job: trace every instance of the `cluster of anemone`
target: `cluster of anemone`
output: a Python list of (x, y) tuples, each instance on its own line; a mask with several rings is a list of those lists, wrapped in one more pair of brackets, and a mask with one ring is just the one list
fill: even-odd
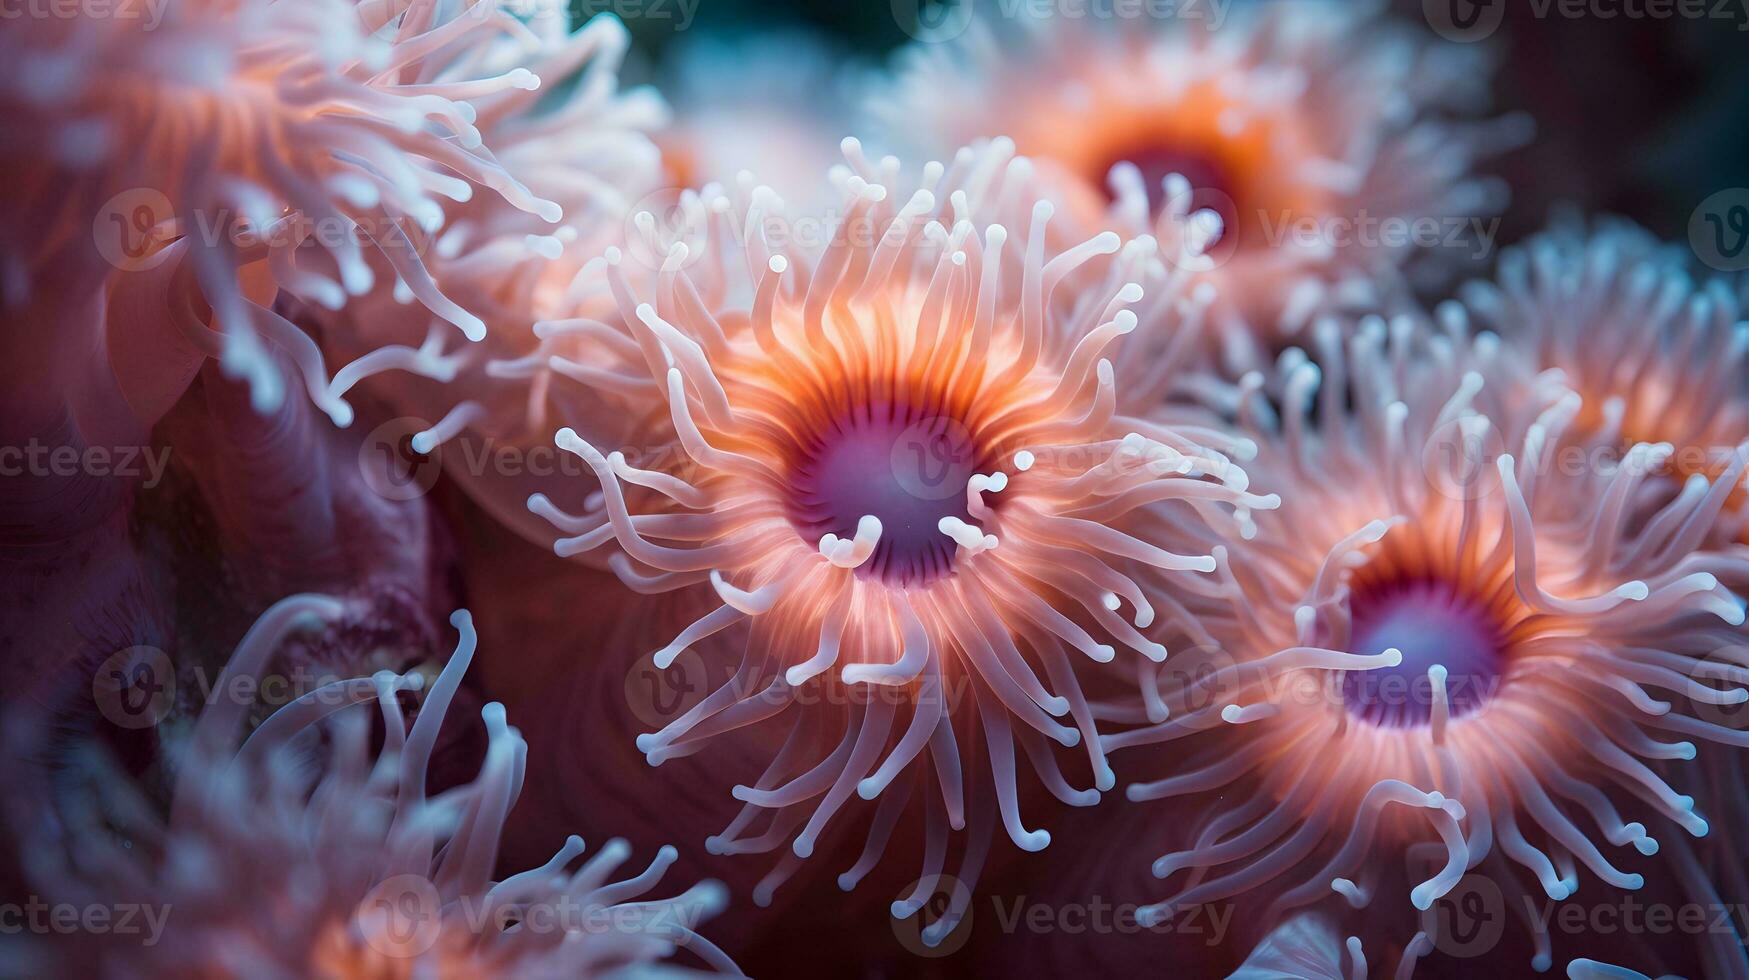
[[(281, 524), (321, 523), (328, 552), (397, 550), (387, 509), (365, 507), (376, 533), (347, 534), (332, 513), (367, 481), (333, 473), (334, 435), (359, 410), (402, 417), (411, 455), (435, 457), (493, 530), (526, 537), (618, 584), (585, 600), (662, 624), (660, 647), (596, 653), (611, 668), (705, 660), (723, 680), (654, 731), (615, 731), (652, 766), (633, 793), (663, 794), (664, 764), (775, 734), (776, 753), (749, 784), (714, 786), (721, 830), (693, 844), (725, 864), (767, 854), (754, 906), (827, 863), (848, 892), (883, 865), (917, 870), (889, 908), (934, 947), (960, 928), (994, 852), (1049, 868), (1058, 806), (1158, 812), (1146, 836), (1114, 843), (1159, 881), (1139, 916), (1149, 926), (1217, 901), (1244, 907), (1235, 977), (1408, 975), (1448, 950), (1435, 910), (1475, 875), (1518, 911), (1532, 967), (1585, 978), (1640, 975), (1555, 945), (1535, 907), (1648, 888), (1699, 903), (1749, 888), (1741, 853), (1715, 831), (1746, 816), (1739, 706), (1749, 701), (1743, 589), (1749, 589), (1749, 345), (1744, 284), (1699, 275), (1686, 254), (1626, 224), (1560, 225), (1501, 255), (1492, 278), (1447, 289), (1464, 264), (1376, 227), (1494, 215), (1505, 201), (1484, 160), (1527, 136), (1522, 119), (1488, 116), (1485, 49), (1437, 44), (1368, 4), (1258, 4), (1160, 24), (974, 18), (957, 39), (916, 45), (842, 113), (830, 54), (808, 51), (809, 93), (722, 82), (768, 48), (694, 49), (671, 110), (654, 89), (619, 84), (631, 36), (606, 14), (574, 27), (562, 5), (485, 0), (187, 2), (96, 22), (27, 18), (0, 37), (0, 55), (30, 69), (3, 80), (0, 282), (6, 314), (44, 328), (6, 339), (5, 436), (101, 447), (155, 435), (181, 447), (189, 485), (215, 499), (262, 481), (218, 514), (222, 547), (271, 551)], [(460, 643), (439, 671), (382, 671), (314, 689), (266, 714), (222, 697), (161, 742), (171, 787), (161, 802), (91, 752), (62, 753), (91, 784), (23, 817), (26, 877), (55, 897), (173, 908), (162, 944), (48, 944), (43, 968), (242, 975), (268, 963), (291, 975), (595, 975), (688, 957), (719, 973), (737, 966), (692, 928), (728, 901), (720, 885), (644, 900), (677, 852), (618, 882), (623, 841), (586, 860), (574, 836), (545, 865), (500, 877), (499, 843), (522, 791), (527, 747), (496, 702), (484, 708), (485, 759), (470, 781), (430, 790), (439, 729), (476, 651), (471, 618), (455, 613)], [(121, 501), (75, 480), (5, 501), (102, 541), (87, 550), (146, 566)], [(299, 594), (262, 613), (218, 679), (259, 679), (303, 628), (354, 614), (359, 600)], [(1627, 942), (1607, 953), (1654, 967), (1749, 977), (1741, 936), (1714, 932), (1684, 946)], [(8, 578), (58, 610), (77, 587), (7, 531)], [(253, 413), (205, 449), (173, 411), (200, 379), (210, 414)], [(576, 466), (510, 473), (479, 465), (483, 445), (564, 452)], [(372, 564), (293, 548), (274, 559), (332, 579)], [(415, 493), (395, 520), (437, 523)], [(375, 650), (329, 651), (355, 669)]]
[[(427, 673), (418, 670), (339, 679), (304, 692), (273, 709), (245, 739), (239, 734), (254, 706), (232, 693), (261, 688), (288, 637), (341, 620), (348, 601), (309, 593), (287, 598), (270, 607), (249, 630), (217, 679), (213, 697), (167, 760), (175, 765), (167, 818), (160, 817), (144, 792), (100, 756), (87, 756), (79, 769), (90, 785), (49, 816), (31, 822), (26, 859), (32, 876), (62, 900), (143, 909), (159, 918), (145, 941), (119, 931), (93, 943), (62, 943), (12, 952), (42, 974), (250, 976), (599, 976), (630, 968), (656, 969), (679, 948), (715, 973), (739, 975), (731, 960), (693, 928), (724, 908), (722, 885), (707, 881), (671, 898), (647, 898), (678, 854), (665, 846), (643, 872), (616, 881), (615, 870), (631, 855), (628, 843), (615, 838), (573, 869), (586, 846), (574, 835), (545, 863), (498, 880), (493, 875), (506, 816), (522, 790), (526, 745), (497, 702), (483, 707), (487, 747), (474, 779), (434, 793), (428, 773), (441, 729), (478, 643), (469, 611), (452, 614), (459, 644), (426, 690)], [(380, 720), (382, 743), (372, 754), (372, 706)], [(402, 698), (419, 696), (415, 718), (408, 724)]]

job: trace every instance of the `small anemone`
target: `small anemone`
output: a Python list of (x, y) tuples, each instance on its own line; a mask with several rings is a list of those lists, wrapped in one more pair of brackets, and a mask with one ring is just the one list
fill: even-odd
[(1504, 206), (1504, 185), (1471, 173), (1475, 162), (1528, 138), (1528, 122), (1520, 117), (1484, 120), (1489, 57), (1476, 46), (1449, 46), (1380, 15), (1380, 2), (1186, 5), (1168, 17), (1104, 18), (1058, 16), (972, 17), (959, 37), (922, 40), (903, 53), (896, 79), (870, 91), (866, 111), (885, 142), (911, 153), (941, 153), (974, 140), (1006, 136), (1037, 166), (1052, 199), (1064, 207), (1068, 237), (1109, 228), (1170, 242), (1187, 215), (1202, 214), (1214, 246), (1180, 259), (1217, 289), (1207, 341), (1236, 371), (1262, 364), (1262, 355), (1300, 334), (1318, 311), (1395, 302), (1404, 290), (1403, 268), (1412, 257), (1428, 253), (1426, 223), (1460, 235), (1467, 253), (1484, 247), (1482, 218)]
[[(63, 969), (193, 976), (311, 975), (334, 976), (596, 976), (634, 965), (651, 968), (682, 946), (715, 972), (740, 975), (731, 960), (692, 928), (724, 907), (727, 895), (712, 881), (670, 899), (644, 899), (678, 855), (664, 846), (648, 869), (630, 879), (611, 880), (631, 850), (623, 840), (612, 840), (573, 872), (566, 867), (585, 850), (575, 835), (545, 864), (498, 881), (492, 878), (505, 819), (521, 791), (526, 745), (495, 702), (482, 710), (488, 738), (484, 761), (474, 780), (433, 795), (427, 789), (428, 769), (444, 718), (475, 652), (476, 634), (466, 609), (452, 614), (459, 645), (428, 689), (420, 672), (335, 680), (286, 702), (240, 740), (253, 700), (236, 692), (256, 690), (280, 646), (298, 631), (335, 622), (347, 614), (345, 601), (307, 593), (282, 600), (258, 618), (218, 678), (212, 699), (171, 759), (176, 768), (168, 821), (120, 774), (98, 770), (90, 797), (47, 820), (25, 858), (31, 875), (52, 899), (112, 905), (125, 900), (161, 913), (153, 934), (113, 932), (48, 947), (48, 959)], [(402, 697), (425, 692), (411, 727), (403, 716)], [(371, 704), (378, 707), (384, 742), (373, 758)]]
[[(1703, 492), (1693, 477), (1716, 478), (1727, 469), (1738, 446), (1749, 437), (1749, 308), (1725, 279), (1695, 279), (1686, 249), (1660, 242), (1644, 230), (1625, 222), (1599, 221), (1594, 229), (1562, 224), (1503, 254), (1496, 278), (1467, 284), (1459, 301), (1448, 302), (1438, 313), (1461, 330), (1487, 328), (1501, 335), (1513, 355), (1535, 371), (1556, 372), (1584, 401), (1557, 450), (1574, 466), (1595, 467), (1619, 464), (1629, 446), (1641, 443), (1661, 446), (1657, 467), (1644, 475), (1650, 506)], [(1709, 542), (1749, 541), (1745, 493), (1737, 492), (1708, 530)], [(1638, 532), (1648, 518), (1643, 508), (1624, 524), (1629, 533)]]

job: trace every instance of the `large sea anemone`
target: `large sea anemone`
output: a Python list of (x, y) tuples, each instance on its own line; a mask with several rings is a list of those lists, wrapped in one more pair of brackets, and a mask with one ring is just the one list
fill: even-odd
[[(573, 836), (546, 864), (497, 881), (493, 873), (503, 822), (521, 790), (525, 745), (497, 703), (482, 711), (488, 737), (483, 765), (473, 781), (432, 792), (429, 771), (438, 733), (476, 649), (472, 619), (464, 609), (450, 617), (461, 638), (407, 726), (401, 698), (424, 689), (427, 674), (414, 671), (337, 680), (300, 693), (267, 715), (246, 739), (239, 738), (259, 692), (270, 690), (276, 653), (293, 634), (345, 617), (345, 600), (302, 594), (280, 601), (257, 620), (215, 682), (209, 704), (169, 758), (176, 765), (167, 821), (126, 779), (91, 757), (89, 795), (63, 792), (63, 807), (27, 816), (38, 829), (26, 866), (50, 900), (146, 911), (140, 930), (107, 930), (97, 942), (69, 938), (33, 951), (41, 969), (122, 975), (283, 976), (596, 976), (633, 966), (653, 968), (680, 946), (715, 971), (739, 975), (731, 961), (692, 929), (727, 900), (720, 886), (707, 882), (671, 899), (643, 899), (677, 855), (666, 847), (642, 874), (614, 882), (613, 870), (630, 855), (624, 841), (611, 841), (575, 871), (566, 869), (585, 849)], [(379, 708), (382, 746), (372, 754), (372, 704)]]
[[(919, 886), (893, 906), (901, 918), (916, 913), (942, 873), (949, 828), (973, 827), (972, 845), (956, 877), (970, 886), (996, 815), (1022, 850), (1044, 848), (1051, 835), (1022, 824), (1014, 746), (1023, 749), (1041, 783), (1065, 803), (1089, 806), (1113, 783), (1071, 660), (1166, 654), (1137, 630), (1177, 611), (1136, 584), (1141, 568), (1172, 576), (1208, 573), (1214, 559), (1166, 548), (1180, 523), (1207, 521), (1232, 531), (1274, 500), (1251, 495), (1228, 450), (1249, 451), (1246, 442), (1119, 415), (1110, 352), (1135, 327), (1133, 282), (1083, 296), (1068, 315), (1054, 293), (1079, 268), (1119, 247), (1111, 233), (1047, 254), (1048, 204), (1022, 209), (1022, 245), (988, 215), (1014, 215), (1029, 173), (997, 150), (927, 166), (902, 195), (898, 161), (869, 162), (846, 140), (848, 166), (836, 172), (845, 214), (804, 241), (767, 188), (708, 209), (683, 242), (647, 239), (634, 246), (665, 257), (652, 289), (636, 296), (622, 251), (612, 250), (601, 267), (639, 356), (612, 370), (647, 387), (645, 464), (560, 429), (557, 442), (587, 461), (601, 483), (576, 515), (537, 495), (528, 504), (566, 534), (555, 546), (560, 555), (588, 555), (611, 544), (610, 566), (635, 591), (710, 590), (720, 603), (654, 654), (658, 667), (720, 633), (743, 652), (733, 679), (663, 730), (638, 737), (651, 763), (694, 753), (736, 728), (788, 713), (795, 727), (786, 747), (758, 784), (734, 789), (746, 808), (710, 846), (719, 853), (771, 850), (788, 843), (791, 853), (755, 895), (762, 899), (808, 855), (851, 796), (883, 800), (862, 858), (840, 881), (848, 889), (874, 865), (914, 784), (927, 794), (927, 854)], [(1081, 745), (1092, 789), (1071, 788), (1053, 753)], [(952, 929), (966, 894), (924, 937), (930, 942)]]
[[(1131, 800), (1216, 797), (1188, 842), (1155, 861), (1154, 875), (1176, 885), (1150, 912), (1161, 918), (1204, 902), (1239, 896), (1269, 907), (1268, 918), (1339, 895), (1353, 906), (1384, 909), (1367, 920), (1400, 947), (1413, 930), (1389, 933), (1408, 857), (1434, 841), (1430, 877), (1409, 872), (1408, 904), (1426, 911), (1471, 869), (1489, 876), (1519, 912), (1529, 888), (1560, 902), (1592, 878), (1615, 890), (1641, 888), (1643, 859), (1711, 829), (1692, 798), (1673, 788), (1700, 741), (1731, 745), (1739, 735), (1706, 719), (1711, 707), (1744, 701), (1749, 672), (1714, 658), (1742, 641), (1743, 604), (1719, 579), (1741, 561), (1707, 551), (1693, 515), (1716, 510), (1742, 479), (1749, 455), (1739, 453), (1697, 498), (1675, 500), (1649, 518), (1634, 549), (1616, 548), (1638, 467), (1567, 474), (1548, 465), (1584, 404), (1556, 375), (1530, 376), (1493, 335), (1471, 336), (1461, 315), (1449, 310), (1445, 331), (1422, 331), (1406, 320), (1364, 323), (1347, 343), (1333, 323), (1320, 328), (1316, 359), (1290, 351), (1275, 385), (1247, 376), (1242, 409), (1261, 446), (1252, 477), (1281, 492), (1281, 508), (1258, 515), (1256, 536), (1220, 551), (1225, 600), (1201, 609), (1189, 681), (1149, 685), (1133, 715), (1156, 723), (1106, 738), (1108, 748), (1147, 746), (1172, 755), (1171, 776), (1127, 787)], [(1742, 949), (1722, 937), (1700, 952), (1712, 970), (1741, 969)], [(1626, 451), (1630, 465), (1659, 457), (1663, 448), (1639, 443)], [(1537, 931), (1535, 966), (1550, 965), (1549, 937)], [(1265, 387), (1281, 391), (1279, 415), (1261, 395)], [(1678, 857), (1674, 876), (1700, 890)]]

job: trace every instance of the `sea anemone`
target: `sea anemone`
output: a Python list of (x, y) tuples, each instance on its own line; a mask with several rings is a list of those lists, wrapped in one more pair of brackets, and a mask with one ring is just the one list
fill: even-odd
[(974, 17), (952, 41), (925, 38), (906, 52), (895, 81), (870, 93), (868, 112), (889, 143), (913, 152), (939, 153), (979, 139), (1005, 136), (1038, 165), (1052, 199), (1064, 206), (1068, 235), (1086, 235), (1103, 228), (1171, 237), (1154, 226), (1204, 209), (1219, 215), (1223, 234), (1211, 253), (1177, 257), (1219, 287), (1211, 341), (1235, 369), (1262, 363), (1261, 354), (1298, 335), (1319, 309), (1390, 302), (1401, 290), (1400, 270), (1411, 255), (1437, 250), (1476, 253), (1492, 240), (1486, 220), (1505, 203), (1501, 185), (1471, 174), (1473, 162), (1525, 138), (1528, 128), (1522, 119), (1480, 121), (1489, 75), (1487, 57), (1475, 46), (1444, 45), (1380, 17), (1377, 2), (1237, 4), (1226, 24), (1224, 5), (1184, 4), (1166, 18), (1018, 17), (1010, 23)]
[[(1183, 683), (1149, 684), (1132, 716), (1154, 724), (1107, 737), (1107, 747), (1171, 746), (1173, 775), (1126, 788), (1132, 801), (1220, 794), (1190, 845), (1158, 858), (1153, 873), (1180, 885), (1149, 910), (1152, 918), (1235, 895), (1269, 902), (1267, 921), (1337, 894), (1358, 908), (1389, 890), (1395, 858), (1430, 849), (1444, 859), (1407, 896), (1425, 911), (1469, 870), (1486, 872), (1519, 911), (1530, 887), (1559, 902), (1579, 888), (1582, 871), (1615, 889), (1641, 888), (1642, 874), (1617, 867), (1603, 846), (1687, 852), (1677, 832), (1704, 837), (1710, 825), (1671, 784), (1700, 741), (1740, 743), (1739, 734), (1705, 719), (1708, 708), (1749, 699), (1749, 669), (1715, 659), (1741, 643), (1742, 601), (1719, 582), (1741, 560), (1705, 551), (1692, 515), (1716, 511), (1749, 466), (1744, 453), (1696, 499), (1674, 500), (1649, 520), (1635, 549), (1616, 548), (1635, 467), (1573, 475), (1550, 471), (1549, 454), (1584, 408), (1557, 376), (1528, 377), (1496, 337), (1471, 334), (1453, 310), (1442, 331), (1417, 330), (1414, 321), (1365, 321), (1345, 343), (1341, 326), (1320, 324), (1316, 360), (1290, 350), (1274, 387), (1255, 374), (1242, 381), (1243, 420), (1261, 442), (1252, 477), (1281, 493), (1281, 508), (1258, 515), (1256, 536), (1220, 550), (1224, 600), (1198, 609), (1200, 670)], [(1712, 964), (1741, 964), (1742, 948), (1721, 937), (1701, 953)], [(1548, 936), (1537, 931), (1535, 966), (1551, 964)], [(1629, 461), (1645, 461), (1663, 450), (1643, 443), (1628, 449)], [(1259, 393), (1266, 386), (1282, 392), (1279, 419)], [(1678, 868), (1684, 886), (1702, 887)]]
[[(1749, 439), (1749, 330), (1744, 321), (1745, 307), (1724, 279), (1696, 280), (1689, 271), (1690, 257), (1632, 224), (1605, 221), (1592, 230), (1565, 224), (1503, 253), (1496, 279), (1473, 282), (1462, 291), (1463, 313), (1501, 335), (1511, 347), (1511, 355), (1537, 370), (1555, 371), (1584, 399), (1581, 414), (1568, 429), (1555, 462), (1566, 469), (1618, 466), (1626, 449), (1639, 442), (1664, 446), (1641, 492), (1655, 506), (1680, 493), (1693, 499), (1705, 494), (1705, 482), (1725, 472), (1737, 447)], [(1744, 495), (1737, 492), (1726, 503), (1726, 511), (1695, 518), (1713, 521), (1707, 540), (1719, 544), (1749, 530), (1738, 511)], [(1647, 515), (1639, 513), (1625, 527), (1632, 532)]]
[[(1604, 219), (1589, 226), (1564, 222), (1503, 255), (1496, 279), (1471, 283), (1447, 312), (1472, 318), (1502, 334), (1512, 357), (1533, 368), (1555, 373), (1584, 399), (1582, 410), (1549, 455), (1553, 469), (1561, 472), (1622, 470), (1638, 485), (1616, 502), (1623, 512), (1618, 540), (1606, 543), (1630, 563), (1667, 546), (1673, 530), (1680, 527), (1680, 547), (1716, 551), (1714, 570), (1734, 589), (1749, 589), (1749, 496), (1731, 474), (1749, 434), (1749, 330), (1743, 297), (1730, 280), (1694, 276), (1691, 254), (1625, 221)], [(1749, 788), (1737, 748), (1747, 745), (1741, 704), (1706, 705), (1704, 716), (1722, 746), (1700, 745), (1697, 760), (1705, 774), (1693, 792), (1719, 823), (1736, 825), (1749, 815)], [(1749, 879), (1736, 848), (1715, 834), (1703, 856), (1725, 894), (1741, 894)], [(1711, 685), (1740, 683), (1749, 656), (1741, 643), (1722, 645), (1690, 673)], [(1657, 451), (1636, 457), (1629, 454), (1635, 444), (1655, 444)], [(1682, 860), (1698, 869), (1697, 859), (1684, 854)]]
[(474, 101), (539, 84), (524, 67), (489, 75), (475, 70), (474, 44), (522, 25), (493, 3), (218, 0), (157, 5), (129, 0), (101, 19), (15, 18), (0, 43), (0, 57), (19, 67), (0, 87), (10, 125), (0, 151), (7, 177), (1, 194), (10, 216), (0, 248), (9, 312), (39, 325), (8, 358), (22, 394), (38, 396), (25, 419), (47, 432), (67, 414), (90, 436), (117, 424), (116, 414), (148, 427), (175, 401), (205, 357), (219, 357), (228, 375), (248, 379), (257, 411), (272, 411), (285, 398), (287, 369), (337, 425), (349, 423), (352, 409), (331, 391), (321, 352), (274, 304), (281, 293), (329, 310), (380, 286), (368, 255), (387, 263), (394, 286), (473, 340), (483, 335), (483, 323), (439, 291), (421, 256), (444, 214), (442, 199), (465, 201), (483, 187), (550, 222), (560, 219), (559, 205), (533, 195), (482, 146)]
[[(10, 518), (0, 536), (11, 627), (5, 631), (9, 687), (51, 675), (41, 665), (155, 640), (153, 560), (138, 544), (137, 501), (163, 477), (167, 459), (200, 462), (195, 476), (228, 532), (271, 545), (251, 554), (276, 562), (360, 571), (385, 551), (360, 559), (361, 536), (397, 534), (413, 507), (381, 507), (347, 494), (359, 467), (340, 468), (328, 430), (353, 418), (345, 389), (362, 374), (390, 367), (438, 375), (454, 368), (436, 340), (424, 350), (379, 349), (331, 382), (302, 312), (395, 295), (474, 337), (483, 327), (438, 291), (425, 265), (432, 227), (458, 202), (491, 200), (542, 225), (558, 217), (557, 206), (530, 194), (480, 142), (479, 126), (539, 82), (513, 58), (532, 29), (492, 3), (208, 2), (145, 3), (128, 0), (70, 18), (36, 10), (7, 20), (0, 56), (19, 68), (0, 82), (9, 125), (0, 137), (0, 201), (9, 216), (0, 229), (0, 292), (8, 323), (31, 324), (0, 339), (0, 443), (77, 457), (81, 466), (33, 467), (32, 480), (0, 480), (0, 498)], [(215, 411), (197, 446), (169, 445), (190, 432), (154, 430), (180, 403), (184, 422), (199, 412), (183, 397), (210, 364), (204, 407)], [(328, 578), (266, 593), (358, 586)], [(309, 395), (286, 398), (287, 378), (300, 378)], [(418, 546), (388, 552), (396, 561), (418, 554)]]
[[(1140, 588), (1141, 569), (1187, 579), (1213, 568), (1211, 557), (1168, 550), (1179, 523), (1205, 521), (1233, 530), (1274, 500), (1250, 494), (1232, 456), (1250, 450), (1244, 441), (1118, 414), (1112, 346), (1135, 327), (1135, 283), (1082, 293), (1070, 313), (1056, 287), (1120, 243), (1110, 232), (1047, 256), (1048, 203), (1031, 206), (1029, 171), (996, 149), (927, 165), (903, 196), (899, 161), (868, 162), (855, 140), (844, 141), (843, 215), (827, 227), (785, 222), (775, 193), (755, 186), (740, 200), (709, 201), (683, 241), (631, 243), (666, 259), (651, 287), (636, 295), (622, 250), (610, 250), (601, 267), (639, 357), (612, 369), (658, 395), (644, 403), (646, 463), (600, 449), (566, 427), (556, 442), (586, 461), (601, 483), (577, 515), (538, 495), (528, 505), (560, 529), (559, 555), (586, 555), (613, 544), (607, 562), (634, 591), (714, 593), (714, 607), (653, 655), (659, 668), (725, 630), (743, 653), (733, 679), (674, 722), (637, 740), (651, 764), (697, 752), (733, 729), (794, 711), (790, 740), (757, 785), (734, 788), (745, 809), (709, 846), (717, 853), (792, 851), (754, 894), (761, 903), (816, 847), (829, 821), (853, 796), (880, 801), (863, 855), (839, 881), (848, 890), (874, 866), (928, 758), (939, 788), (929, 793), (924, 876), (892, 911), (913, 916), (940, 881), (950, 829), (973, 828), (958, 880), (971, 887), (996, 815), (1020, 849), (1042, 849), (1051, 835), (1022, 825), (1014, 747), (1021, 746), (1043, 786), (1068, 805), (1091, 805), (1112, 782), (1069, 653), (1110, 662), (1118, 645), (1156, 661), (1167, 651), (1138, 632), (1177, 604)], [(1073, 789), (1062, 775), (1052, 751), (1081, 745), (1095, 789)], [(922, 937), (934, 943), (952, 929), (970, 896), (962, 890)], [(1032, 207), (1017, 248), (990, 218)], [(981, 743), (988, 759), (975, 764), (960, 748)]]
[(661, 190), (662, 166), (650, 133), (666, 125), (670, 112), (651, 88), (621, 89), (617, 76), (631, 39), (620, 20), (603, 13), (572, 30), (564, 4), (544, 1), (515, 22), (517, 28), (467, 52), (485, 71), (531, 70), (542, 86), (501, 91), (471, 100), (476, 128), (502, 164), (564, 213), (556, 223), (496, 196), (480, 195), (445, 210), (424, 260), (447, 294), (479, 317), (487, 330), (482, 343), (456, 346), (440, 317), (409, 301), (403, 289), (376, 291), (334, 311), (307, 311), (322, 326), (327, 348), (349, 362), (332, 379), (335, 398), (357, 386), (386, 401), (406, 422), (381, 436), (412, 467), (439, 466), (500, 521), (544, 543), (544, 531), (531, 525), (523, 503), (531, 489), (557, 477), (549, 417), (610, 417), (611, 411), (592, 390), (560, 383), (553, 363), (595, 364), (607, 359), (592, 337), (548, 332), (548, 321), (612, 316), (612, 298), (590, 295), (576, 283), (585, 262), (625, 235), (628, 215)]
[[(302, 693), (270, 713), (240, 745), (238, 737), (275, 653), (296, 631), (342, 618), (346, 602), (312, 594), (286, 598), (261, 615), (217, 679), (212, 699), (171, 761), (177, 763), (168, 822), (125, 780), (98, 764), (89, 796), (41, 823), (41, 840), (25, 854), (30, 872), (53, 899), (112, 906), (125, 900), (146, 911), (151, 933), (117, 931), (36, 951), (63, 970), (195, 976), (350, 976), (599, 975), (632, 965), (651, 967), (682, 945), (716, 972), (740, 975), (730, 960), (691, 928), (725, 904), (721, 886), (706, 882), (672, 899), (642, 900), (677, 856), (666, 847), (644, 873), (615, 883), (609, 879), (630, 848), (613, 840), (573, 873), (565, 869), (585, 848), (574, 836), (546, 864), (499, 881), (491, 880), (503, 822), (521, 790), (525, 745), (497, 703), (482, 711), (489, 739), (480, 773), (470, 782), (429, 796), (428, 769), (441, 725), (476, 649), (473, 623), (465, 609), (450, 617), (461, 639), (407, 728), (400, 698), (425, 686), (420, 672), (342, 679)], [(372, 759), (370, 702), (379, 706), (384, 744)]]

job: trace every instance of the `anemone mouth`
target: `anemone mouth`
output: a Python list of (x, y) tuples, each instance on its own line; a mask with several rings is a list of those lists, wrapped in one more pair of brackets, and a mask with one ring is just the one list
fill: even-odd
[(1159, 215), (1165, 206), (1165, 180), (1174, 175), (1183, 178), (1194, 192), (1213, 197), (1212, 201), (1198, 201), (1199, 205), (1221, 204), (1222, 219), (1231, 222), (1236, 217), (1234, 204), (1240, 192), (1238, 175), (1223, 154), (1189, 144), (1161, 139), (1153, 139), (1120, 146), (1095, 165), (1096, 172), (1089, 174), (1089, 179), (1103, 190), (1109, 203), (1116, 203), (1117, 195), (1106, 179), (1112, 168), (1121, 164), (1128, 164), (1137, 170), (1145, 187), (1150, 214)]
[(1520, 645), (1551, 626), (1520, 593), (1512, 563), (1495, 564), (1473, 533), (1442, 508), (1434, 506), (1414, 521), (1380, 528), (1373, 551), (1347, 578), (1346, 625), (1332, 625), (1343, 648), (1357, 655), (1376, 657), (1396, 650), (1398, 663), (1342, 673), (1337, 684), (1346, 715), (1374, 727), (1388, 729), (1443, 728), (1444, 722), (1475, 714), (1501, 694)]
[[(1407, 728), (1431, 725), (1434, 701), (1443, 696), (1450, 718), (1457, 719), (1481, 709), (1494, 695), (1505, 677), (1509, 656), (1507, 628), (1487, 602), (1462, 586), (1441, 576), (1390, 579), (1366, 585), (1351, 596), (1351, 649), (1357, 654), (1376, 655), (1395, 648), (1402, 656), (1398, 665), (1343, 673), (1341, 687), (1344, 706), (1351, 716), (1382, 728)], [(1434, 692), (1436, 674), (1443, 680), (1443, 695)]]
[(967, 480), (987, 462), (975, 436), (962, 421), (903, 397), (862, 401), (835, 412), (800, 445), (790, 472), (789, 512), (797, 531), (812, 544), (829, 533), (849, 540), (868, 516), (880, 520), (881, 534), (871, 556), (856, 569), (857, 576), (899, 587), (921, 586), (952, 573), (957, 546), (942, 526), (973, 522), (966, 495)]

